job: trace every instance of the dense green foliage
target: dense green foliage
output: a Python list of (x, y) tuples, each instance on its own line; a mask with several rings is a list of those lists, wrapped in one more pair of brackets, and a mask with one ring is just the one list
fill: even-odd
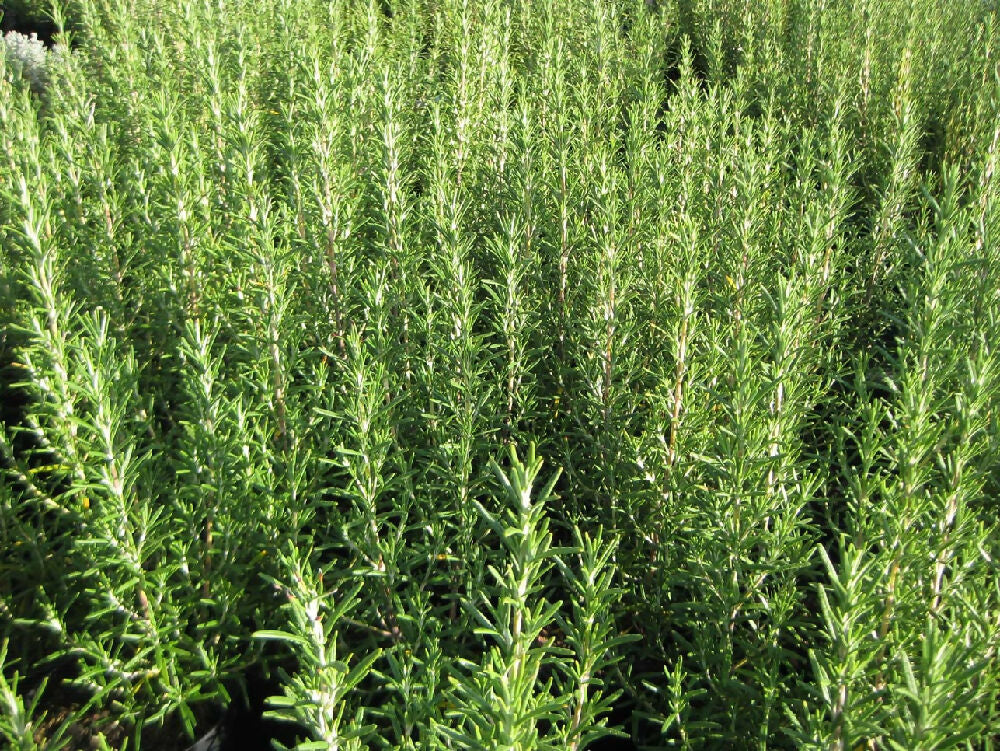
[[(94, 714), (130, 726), (129, 749), (147, 745), (151, 729), (164, 724), (195, 737), (253, 664), (281, 683), (270, 709), (298, 726), (303, 748), (581, 749), (612, 729), (643, 747), (871, 749), (996, 748), (1000, 723), (1000, 539), (997, 534), (1000, 385), (1000, 10), (983, 0), (72, 0), (56, 14), (73, 20), (73, 51), (50, 63), (42, 92), (11, 64), (0, 70), (0, 473), (0, 735), (17, 748), (60, 748)], [(57, 708), (57, 681), (84, 694), (60, 729), (40, 721)]]

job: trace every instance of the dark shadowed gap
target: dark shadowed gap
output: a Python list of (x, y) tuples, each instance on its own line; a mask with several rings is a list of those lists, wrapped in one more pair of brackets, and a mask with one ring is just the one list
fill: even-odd
[(21, 3), (15, 2), (13, 3), (4, 3), (2, 10), (3, 16), (0, 26), (0, 30), (4, 34), (13, 31), (29, 36), (34, 34), (49, 47), (53, 44), (53, 37), (58, 31), (52, 20), (44, 17), (40, 11), (27, 8)]
[[(3, 0), (0, 4), (0, 12), (3, 16), (0, 20), (0, 36), (4, 35), (9, 32), (16, 32), (29, 37), (33, 34), (48, 47), (53, 46), (59, 30), (45, 8), (46, 3), (34, 2), (30, 0)], [(66, 31), (78, 31), (81, 27), (79, 22), (69, 14), (64, 20)], [(68, 8), (64, 9), (71, 12), (73, 8)], [(76, 45), (71, 42), (71, 47)]]

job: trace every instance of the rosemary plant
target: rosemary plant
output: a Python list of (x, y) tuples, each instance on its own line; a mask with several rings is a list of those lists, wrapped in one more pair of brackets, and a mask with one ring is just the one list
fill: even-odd
[(989, 749), (1000, 743), (1000, 550), (996, 516), (1000, 399), (1000, 202), (1000, 12), (983, 0), (745, 0), (50, 0), (43, 10), (57, 30), (50, 46), (6, 18), (0, 60), (0, 585), (0, 735), (15, 748), (59, 748), (91, 741), (151, 749), (161, 737), (194, 739), (243, 696), (251, 672), (277, 677), (266, 711), (306, 748), (461, 749), (599, 749), (615, 742), (644, 748)]

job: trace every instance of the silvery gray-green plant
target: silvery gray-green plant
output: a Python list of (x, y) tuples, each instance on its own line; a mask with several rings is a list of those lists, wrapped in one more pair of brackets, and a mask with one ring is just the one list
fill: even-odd
[(8, 66), (23, 77), (29, 84), (32, 90), (37, 93), (44, 91), (63, 60), (69, 54), (67, 46), (59, 44), (49, 49), (38, 37), (36, 33), (26, 35), (16, 31), (8, 31), (0, 42)]

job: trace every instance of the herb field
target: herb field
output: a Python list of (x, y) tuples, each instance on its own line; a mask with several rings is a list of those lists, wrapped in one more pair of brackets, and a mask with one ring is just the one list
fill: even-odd
[(183, 749), (242, 706), (267, 703), (255, 748), (348, 749), (993, 749), (1000, 746), (1000, 7), (977, 0), (70, 0), (54, 5), (55, 47), (10, 33), (0, 45), (0, 740), (15, 749)]

